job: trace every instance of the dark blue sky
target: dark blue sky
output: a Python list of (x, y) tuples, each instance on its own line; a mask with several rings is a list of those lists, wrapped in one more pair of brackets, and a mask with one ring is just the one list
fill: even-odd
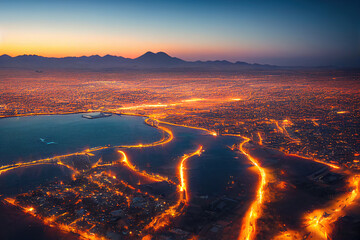
[(48, 56), (76, 56), (97, 54), (101, 55), (110, 54), (135, 57), (147, 51), (162, 51), (189, 60), (206, 60), (223, 59), (283, 65), (331, 65), (360, 66), (360, 29), (359, 4), (354, 1), (328, 1), (324, 0), (304, 1), (299, 0), (277, 1), (203, 1), (199, 0), (145, 1), (138, 0), (126, 1), (117, 0), (89, 1), (75, 1), (59, 0), (37, 1), (1, 0), (0, 5), (0, 53), (13, 55), (26, 54), (36, 54)]

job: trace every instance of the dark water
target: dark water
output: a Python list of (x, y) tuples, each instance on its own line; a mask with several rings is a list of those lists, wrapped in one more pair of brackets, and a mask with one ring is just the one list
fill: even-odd
[(200, 156), (194, 156), (187, 160), (185, 173), (188, 180), (188, 186), (193, 196), (207, 195), (212, 196), (226, 194), (225, 190), (227, 186), (231, 176), (235, 177), (240, 181), (250, 186), (257, 182), (257, 176), (251, 172), (247, 171), (248, 167), (252, 166), (245, 156), (231, 150), (229, 147), (236, 143), (242, 142), (241, 138), (229, 136), (219, 136), (215, 137), (204, 131), (176, 126), (166, 125), (166, 127), (171, 129), (174, 135), (174, 140), (165, 145), (150, 148), (134, 149), (124, 149), (131, 161), (141, 169), (151, 172), (170, 177), (174, 182), (178, 182), (178, 168), (179, 162), (182, 156), (196, 151), (201, 144), (204, 151)]
[[(159, 140), (162, 136), (161, 132), (156, 129), (144, 124), (144, 119), (140, 117), (124, 116), (114, 115), (110, 117), (91, 119), (84, 119), (81, 114), (70, 114), (68, 115), (47, 115), (23, 117), (19, 117), (0, 119), (0, 165), (5, 165), (17, 162), (25, 162), (64, 154), (77, 152), (89, 148), (108, 145), (128, 145), (140, 143), (148, 143)], [(42, 165), (15, 169), (5, 173), (0, 176), (0, 194), (7, 196), (25, 192), (47, 182), (59, 179), (64, 180), (69, 179), (72, 173), (70, 170), (55, 164)]]
[[(159, 140), (162, 136), (160, 131), (145, 124), (142, 117), (114, 115), (110, 117), (91, 119), (82, 118), (82, 114), (71, 114), (67, 115), (48, 115), (0, 119), (0, 164), (4, 165), (20, 161), (24, 162), (69, 153), (77, 152), (87, 148), (109, 145), (113, 146), (120, 145), (128, 145), (142, 143), (148, 143)], [(133, 163), (140, 169), (170, 177), (173, 181), (177, 182), (178, 172), (177, 166), (182, 155), (195, 151), (201, 144), (205, 152), (199, 157), (195, 156), (186, 162), (186, 173), (189, 179), (189, 187), (191, 191), (201, 195), (221, 194), (226, 187), (230, 176), (241, 177), (243, 182), (252, 178), (246, 170), (249, 165), (248, 159), (228, 149), (232, 144), (241, 142), (241, 138), (226, 136), (213, 137), (205, 131), (167, 125), (174, 134), (174, 139), (169, 144), (148, 148), (124, 149)], [(27, 190), (30, 186), (39, 184), (42, 179), (48, 181), (58, 177), (69, 177), (69, 172), (58, 166), (42, 166), (30, 167), (8, 172), (0, 177), (0, 182), (3, 193), (10, 193), (15, 189)], [(132, 177), (130, 173), (122, 172), (122, 179), (130, 181), (129, 175), (134, 183), (140, 180)]]
[[(109, 145), (113, 146), (155, 142), (163, 136), (160, 131), (145, 124), (143, 117), (121, 116), (116, 116), (94, 119), (83, 119), (80, 114), (65, 115), (39, 116), (0, 119), (0, 165), (21, 161), (27, 161), (80, 151), (86, 148)], [(222, 136), (215, 137), (204, 131), (181, 127), (166, 125), (174, 133), (174, 140), (166, 144), (148, 148), (139, 148), (123, 149), (132, 163), (142, 170), (167, 176), (174, 182), (178, 182), (178, 167), (181, 157), (185, 154), (192, 153), (202, 144), (204, 151), (201, 156), (195, 156), (187, 160), (185, 173), (189, 190), (191, 197), (206, 195), (213, 197), (232, 194), (226, 191), (231, 175), (240, 183), (246, 185), (245, 188), (252, 190), (257, 180), (257, 176), (247, 170), (250, 165), (246, 157), (233, 151), (228, 147), (243, 140), (238, 137)], [(9, 195), (24, 192), (50, 181), (69, 178), (71, 174), (69, 170), (59, 166), (51, 164), (17, 169), (6, 173), (0, 176), (0, 194)], [(143, 181), (124, 167), (118, 173), (119, 177), (133, 185)], [(107, 151), (100, 152), (104, 159)], [(0, 226), (9, 225), (5, 220)], [(38, 239), (44, 239), (40, 235)], [(41, 142), (40, 138), (46, 139)], [(237, 188), (233, 190), (238, 192)]]
[(82, 114), (71, 114), (67, 115), (51, 115), (39, 116), (19, 117), (0, 119), (0, 165), (4, 165), (16, 162), (23, 162), (64, 154), (76, 152), (89, 148), (108, 145), (127, 145), (141, 143), (147, 143), (155, 141), (161, 138), (161, 133), (156, 129), (146, 126), (142, 117), (122, 116), (114, 115), (110, 117), (91, 119), (82, 118)]

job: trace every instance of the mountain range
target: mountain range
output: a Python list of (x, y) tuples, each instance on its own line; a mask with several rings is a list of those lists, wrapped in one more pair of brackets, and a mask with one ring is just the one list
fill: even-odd
[(120, 56), (106, 55), (102, 57), (98, 55), (75, 57), (65, 57), (61, 58), (45, 57), (34, 55), (22, 55), (14, 57), (7, 55), (0, 56), (0, 68), (14, 68), (37, 69), (119, 69), (168, 69), (191, 70), (199, 69), (228, 70), (237, 70), (247, 68), (276, 68), (276, 66), (270, 65), (252, 64), (244, 62), (231, 62), (223, 60), (211, 61), (186, 61), (179, 58), (173, 57), (163, 52), (154, 53), (149, 51), (139, 57), (133, 59), (129, 58), (125, 58)]

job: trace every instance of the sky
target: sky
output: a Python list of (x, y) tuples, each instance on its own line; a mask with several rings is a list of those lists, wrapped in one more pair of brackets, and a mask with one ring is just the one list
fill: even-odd
[(0, 0), (0, 55), (5, 54), (13, 56), (25, 54), (35, 54), (50, 57), (101, 55), (108, 54), (132, 58), (139, 56), (147, 51), (162, 51), (185, 60), (223, 60), (292, 66), (320, 66), (325, 65), (348, 66), (360, 66), (360, 4), (355, 1), (311, 0), (275, 0), (271, 1), (249, 0), (239, 1), (225, 0), (218, 1), (192, 0), (170, 0), (166, 1), (154, 0), (133, 0), (129, 1), (115, 0), (33, 0)]

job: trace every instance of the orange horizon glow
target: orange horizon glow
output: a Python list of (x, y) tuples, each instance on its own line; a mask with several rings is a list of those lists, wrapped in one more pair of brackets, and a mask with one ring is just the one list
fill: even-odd
[[(2, 35), (0, 31), (0, 55), (6, 54), (12, 57), (23, 55), (37, 55), (45, 57), (53, 57), (57, 58), (66, 57), (76, 57), (97, 55), (101, 56), (110, 55), (119, 56), (127, 58), (136, 58), (149, 51), (156, 52), (165, 52), (170, 55), (190, 61), (203, 60), (219, 60), (240, 61), (246, 58), (266, 57), (272, 54), (273, 50), (251, 44), (244, 44), (235, 48), (227, 45), (221, 46), (214, 43), (192, 42), (176, 40), (170, 41), (155, 41), (152, 39), (144, 39), (138, 36), (132, 36), (114, 35), (110, 33), (96, 34), (88, 32), (84, 32), (80, 34), (74, 30), (64, 30), (58, 31), (52, 30), (34, 29), (31, 25), (27, 28), (20, 31), (6, 28)], [(242, 57), (234, 59), (234, 54)]]
[[(77, 57), (97, 55), (102, 56), (108, 55), (119, 56), (127, 58), (136, 58), (149, 51), (154, 52), (165, 52), (170, 55), (184, 60), (191, 61), (204, 60), (202, 61), (214, 60), (243, 61), (245, 58), (252, 59), (260, 56), (265, 57), (271, 54), (266, 49), (260, 50), (254, 53), (255, 46), (243, 46), (236, 49), (231, 49), (227, 47), (221, 47), (211, 44), (205, 45), (197, 44), (193, 46), (189, 44), (182, 44), (170, 42), (157, 43), (149, 42), (144, 42), (136, 38), (128, 38), (128, 39), (117, 37), (113, 38), (99, 35), (79, 36), (75, 37), (71, 34), (39, 33), (42, 37), (34, 37), (35, 33), (26, 33), (23, 35), (16, 35), (7, 41), (0, 39), (0, 55), (5, 54), (14, 57), (24, 55), (37, 55), (45, 57), (53, 57), (57, 58), (68, 57)], [(234, 52), (241, 58), (234, 57)], [(247, 61), (252, 63), (252, 60)]]

